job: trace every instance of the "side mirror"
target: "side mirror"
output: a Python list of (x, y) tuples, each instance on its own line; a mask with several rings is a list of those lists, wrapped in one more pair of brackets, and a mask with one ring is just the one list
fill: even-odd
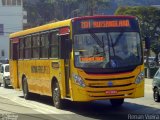
[(150, 49), (150, 38), (149, 37), (145, 37), (145, 49)]

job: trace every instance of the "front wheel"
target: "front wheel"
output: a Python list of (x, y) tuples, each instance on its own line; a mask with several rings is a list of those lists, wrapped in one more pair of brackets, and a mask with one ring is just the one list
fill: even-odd
[(65, 102), (61, 99), (60, 88), (58, 82), (56, 82), (53, 86), (52, 98), (53, 100), (54, 106), (59, 109), (62, 109), (63, 107), (63, 102)]
[(27, 100), (30, 99), (31, 93), (29, 93), (28, 87), (27, 78), (25, 76), (22, 81), (22, 86), (24, 98)]
[(124, 99), (123, 98), (121, 99), (110, 99), (110, 101), (112, 105), (112, 106), (116, 107), (120, 106), (124, 103)]
[(154, 90), (153, 97), (155, 102), (160, 102), (160, 97), (159, 93), (158, 88), (155, 88)]

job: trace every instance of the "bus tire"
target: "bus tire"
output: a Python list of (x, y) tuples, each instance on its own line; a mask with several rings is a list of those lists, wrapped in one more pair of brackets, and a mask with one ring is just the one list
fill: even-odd
[(8, 88), (8, 86), (4, 78), (3, 81), (3, 86), (4, 88)]
[(22, 86), (24, 98), (27, 100), (30, 99), (31, 93), (29, 93), (28, 87), (27, 78), (25, 76), (22, 81)]
[(1, 84), (0, 82), (0, 86), (1, 88)]
[(153, 97), (155, 102), (160, 102), (160, 97), (159, 93), (158, 88), (155, 88), (154, 90)]
[(53, 103), (56, 108), (61, 109), (63, 108), (63, 100), (61, 99), (60, 88), (58, 82), (54, 82), (52, 90), (52, 95)]
[(124, 102), (124, 98), (120, 99), (110, 99), (110, 104), (111, 102), (112, 106), (117, 107), (121, 106)]

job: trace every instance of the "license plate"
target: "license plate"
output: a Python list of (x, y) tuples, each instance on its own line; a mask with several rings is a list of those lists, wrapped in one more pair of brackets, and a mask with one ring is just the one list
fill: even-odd
[(115, 90), (110, 90), (112, 91), (106, 91), (106, 94), (117, 94), (119, 92)]

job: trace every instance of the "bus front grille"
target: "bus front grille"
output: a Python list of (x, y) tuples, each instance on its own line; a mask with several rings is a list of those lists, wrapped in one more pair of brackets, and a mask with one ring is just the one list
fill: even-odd
[[(134, 89), (136, 86), (136, 84), (134, 84), (135, 76), (132, 76), (128, 77), (119, 78), (103, 79), (85, 79), (86, 88), (87, 94), (91, 97), (95, 97), (99, 98), (103, 97), (107, 98), (108, 96), (108, 98), (113, 97), (126, 97), (130, 96), (134, 93)], [(115, 91), (118, 93), (114, 94), (106, 94), (107, 91)]]

